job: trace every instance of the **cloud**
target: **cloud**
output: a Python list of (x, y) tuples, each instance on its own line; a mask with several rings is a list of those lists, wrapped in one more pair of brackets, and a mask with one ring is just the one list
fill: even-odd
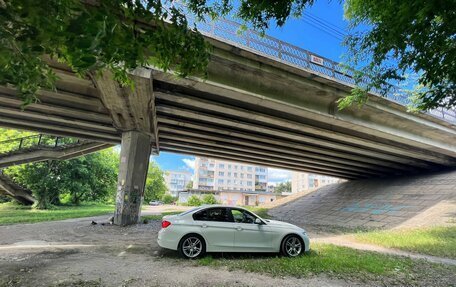
[(193, 170), (195, 169), (195, 160), (196, 162), (195, 158), (186, 158), (182, 159), (182, 160), (187, 168), (189, 168)]
[(280, 183), (278, 182), (290, 181), (291, 179), (292, 174), (291, 171), (280, 169), (272, 168), (268, 168), (268, 178), (269, 184)]

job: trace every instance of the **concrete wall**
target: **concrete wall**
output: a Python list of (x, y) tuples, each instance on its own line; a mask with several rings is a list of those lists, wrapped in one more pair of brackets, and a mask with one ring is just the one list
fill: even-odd
[(269, 213), (279, 219), (285, 219), (301, 226), (313, 224), (318, 225), (331, 225), (347, 227), (374, 228), (384, 228), (407, 227), (456, 223), (456, 171), (449, 171), (419, 176), (376, 179), (371, 179), (352, 181), (326, 186), (318, 189), (293, 201), (272, 209)]

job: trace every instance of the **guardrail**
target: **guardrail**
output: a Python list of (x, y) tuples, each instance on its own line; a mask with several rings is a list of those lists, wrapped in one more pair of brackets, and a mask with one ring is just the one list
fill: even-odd
[(0, 154), (2, 154), (23, 149), (29, 149), (35, 147), (58, 147), (68, 145), (80, 144), (81, 140), (73, 138), (55, 136), (43, 134), (36, 134), (34, 135), (18, 138), (2, 141), (0, 143)]
[[(255, 53), (287, 64), (337, 81), (352, 87), (356, 85), (354, 77), (355, 70), (344, 66), (339, 63), (296, 46), (285, 42), (267, 35), (263, 35), (253, 30), (247, 30), (243, 32), (239, 32), (241, 27), (240, 23), (225, 19), (221, 19), (216, 21), (204, 22), (196, 21), (187, 15), (190, 24), (194, 24), (202, 34), (208, 37), (225, 42), (243, 49), (249, 50)], [(372, 89), (370, 92), (384, 98), (405, 106), (410, 104), (410, 99), (399, 87), (386, 83), (389, 87), (391, 92), (383, 97), (379, 89)], [(427, 113), (451, 123), (456, 123), (456, 111), (440, 108), (426, 112)], [(370, 79), (367, 75), (361, 78), (361, 85), (368, 86)]]

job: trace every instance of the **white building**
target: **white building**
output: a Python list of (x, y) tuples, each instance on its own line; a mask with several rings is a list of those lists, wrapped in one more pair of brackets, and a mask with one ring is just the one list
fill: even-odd
[(330, 184), (336, 183), (342, 181), (338, 178), (308, 173), (296, 172), (292, 172), (292, 194), (294, 193), (306, 191), (311, 190), (315, 188)]
[(177, 192), (186, 189), (187, 184), (191, 181), (192, 174), (190, 172), (184, 171), (166, 171), (164, 176), (165, 180), (165, 182), (170, 193), (174, 196), (178, 196)]
[(221, 191), (224, 190), (249, 192), (248, 191), (267, 192), (268, 172), (266, 167), (232, 162), (202, 157), (196, 157), (195, 164), (195, 172), (193, 184), (193, 189)]

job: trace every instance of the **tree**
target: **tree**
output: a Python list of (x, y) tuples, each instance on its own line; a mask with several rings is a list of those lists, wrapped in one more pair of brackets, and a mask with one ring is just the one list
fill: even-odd
[(275, 192), (279, 193), (286, 192), (292, 192), (291, 181), (285, 181), (287, 182), (282, 182), (276, 185), (275, 190)]
[(118, 160), (118, 154), (111, 149), (108, 149), (74, 159), (61, 161), (57, 160), (52, 160), (11, 167), (6, 170), (6, 173), (12, 177), (15, 181), (31, 190), (37, 201), (36, 207), (40, 209), (46, 209), (53, 205), (60, 204), (60, 198), (63, 197), (69, 198), (70, 202), (74, 204), (80, 204), (81, 201), (106, 201), (113, 198), (116, 191)]
[(19, 143), (16, 141), (10, 141), (10, 140), (23, 137), (30, 136), (37, 133), (35, 133), (26, 131), (10, 129), (0, 128), (0, 153), (2, 153), (10, 151), (17, 148)]
[(187, 189), (192, 189), (193, 187), (193, 181), (189, 181), (185, 187)]
[(239, 6), (235, 8), (228, 0), (211, 1), (185, 0), (186, 8), (177, 1), (153, 0), (145, 1), (127, 0), (111, 1), (51, 0), (45, 1), (20, 0), (0, 1), (0, 84), (14, 84), (25, 104), (37, 101), (36, 92), (41, 88), (55, 89), (56, 78), (43, 55), (48, 55), (68, 65), (81, 76), (88, 73), (95, 75), (106, 69), (111, 70), (116, 80), (125, 85), (131, 85), (128, 75), (128, 71), (137, 67), (152, 64), (166, 71), (171, 68), (181, 75), (204, 73), (209, 57), (209, 47), (195, 27), (190, 27), (186, 15), (191, 13), (199, 21), (225, 15), (234, 10), (238, 17), (261, 29), (267, 28), (270, 20), (277, 18), (277, 24), (282, 25), (292, 12), (299, 13), (310, 0), (272, 1), (242, 0)]
[(144, 197), (144, 201), (147, 202), (154, 200), (159, 200), (166, 194), (167, 189), (164, 178), (163, 172), (158, 165), (154, 162), (150, 162), (147, 176)]
[[(210, 48), (196, 28), (190, 25), (187, 16), (198, 21), (206, 21), (228, 15), (236, 17), (244, 23), (244, 28), (249, 27), (263, 32), (271, 25), (281, 26), (292, 16), (301, 16), (306, 7), (313, 4), (315, 0), (273, 0), (269, 1), (241, 0), (234, 5), (228, 0), (203, 1), (199, 0), (186, 0), (182, 6), (179, 1), (151, 0), (140, 1), (132, 0), (106, 1), (56, 0), (42, 1), (24, 0), (0, 1), (0, 84), (14, 84), (26, 105), (37, 100), (36, 91), (41, 88), (55, 89), (56, 78), (43, 55), (48, 55), (68, 65), (79, 74), (95, 76), (108, 69), (122, 85), (133, 85), (127, 72), (137, 67), (152, 64), (164, 70), (172, 69), (182, 76), (193, 74), (203, 75), (209, 59)], [(364, 103), (367, 98), (366, 91), (374, 87), (382, 89), (385, 94), (389, 91), (386, 80), (402, 80), (405, 70), (420, 74), (419, 83), (423, 88), (414, 92), (414, 101), (416, 109), (427, 109), (439, 106), (451, 108), (456, 106), (455, 67), (456, 63), (455, 40), (456, 2), (441, 0), (345, 0), (345, 17), (351, 21), (351, 27), (367, 24), (368, 32), (357, 33), (346, 41), (351, 49), (351, 64), (368, 63), (361, 73), (355, 73), (355, 80), (359, 85), (350, 96), (340, 102), (338, 107), (342, 108), (354, 103)], [(367, 74), (371, 83), (366, 85), (361, 81)]]
[(406, 75), (410, 73), (418, 75), (417, 89), (412, 90), (409, 94), (413, 101), (412, 108), (420, 110), (431, 109), (437, 107), (456, 108), (456, 1), (434, 0), (345, 0), (345, 17), (351, 21), (351, 27), (355, 28), (361, 25), (365, 25), (369, 28), (363, 32), (355, 33), (346, 40), (351, 52), (348, 57), (352, 66), (367, 62), (362, 74), (356, 79), (359, 85), (362, 75), (369, 75), (370, 84), (353, 90), (353, 94), (340, 102), (340, 107), (344, 107), (353, 103), (364, 103), (368, 97), (365, 91), (371, 88), (379, 88), (385, 93), (390, 91), (392, 87), (384, 84), (388, 81), (396, 82), (405, 80)]

